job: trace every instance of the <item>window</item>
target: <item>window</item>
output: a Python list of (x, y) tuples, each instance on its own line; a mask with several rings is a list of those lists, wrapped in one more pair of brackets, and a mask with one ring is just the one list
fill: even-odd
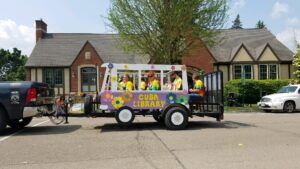
[(81, 68), (81, 89), (83, 92), (96, 91), (97, 81), (97, 73), (96, 68), (90, 67), (84, 67), (86, 68)]
[(276, 64), (261, 64), (263, 65), (259, 65), (259, 78), (260, 80), (271, 79), (277, 79), (278, 77), (278, 65)]
[(90, 60), (91, 58), (91, 52), (87, 51), (89, 52), (85, 52), (85, 58), (86, 60)]
[(46, 68), (48, 69), (44, 69), (44, 74), (43, 78), (44, 77), (43, 81), (46, 83), (47, 83), (51, 85), (59, 86), (63, 85), (63, 69), (58, 69), (50, 68)]
[(138, 71), (134, 70), (118, 70), (117, 75), (117, 82), (118, 80), (117, 90), (130, 90), (128, 91), (137, 90), (138, 88), (139, 81), (138, 76)]
[(233, 65), (233, 78), (236, 79), (242, 79), (244, 77), (246, 79), (251, 79), (252, 77), (252, 65)]

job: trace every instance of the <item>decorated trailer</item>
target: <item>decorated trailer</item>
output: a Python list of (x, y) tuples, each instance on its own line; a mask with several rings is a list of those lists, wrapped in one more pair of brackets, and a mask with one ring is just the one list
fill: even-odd
[(86, 114), (99, 117), (115, 117), (120, 126), (128, 126), (133, 122), (136, 115), (151, 115), (157, 121), (165, 124), (168, 129), (179, 130), (187, 127), (189, 118), (196, 116), (204, 117), (205, 116), (212, 117), (219, 121), (223, 119), (223, 91), (222, 72), (214, 72), (199, 77), (195, 76), (192, 83), (188, 75), (186, 65), (160, 65), (138, 64), (117, 64), (107, 63), (102, 65), (106, 69), (101, 90), (95, 97), (87, 95), (85, 98), (84, 110)]

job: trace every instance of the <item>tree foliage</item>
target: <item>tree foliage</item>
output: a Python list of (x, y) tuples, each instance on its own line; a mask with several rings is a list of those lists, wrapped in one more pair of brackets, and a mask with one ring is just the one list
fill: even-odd
[(266, 28), (266, 26), (263, 21), (259, 20), (256, 25), (256, 28), (261, 29)]
[(296, 69), (294, 73), (295, 74), (297, 79), (299, 80), (300, 78), (300, 44), (298, 44), (297, 47), (297, 51), (295, 55), (294, 56), (293, 61), (293, 65), (295, 68)]
[(16, 48), (15, 47), (11, 53), (9, 50), (0, 49), (0, 81), (10, 81), (25, 80), (25, 70), (24, 66), (27, 60), (27, 56), (23, 55), (21, 55), (21, 51)]
[(218, 32), (217, 30), (223, 26), (226, 18), (227, 4), (226, 0), (144, 0), (112, 0), (112, 5), (109, 11), (108, 18), (110, 22), (110, 26), (120, 35), (120, 46), (124, 49), (143, 53), (149, 55), (151, 59), (151, 62), (160, 63), (176, 63), (181, 62), (181, 57), (190, 49), (194, 46), (195, 42), (200, 40), (206, 44), (204, 45), (215, 45), (216, 43), (215, 37)]
[(236, 18), (233, 22), (233, 24), (231, 28), (232, 29), (243, 29), (242, 24), (240, 20), (240, 15), (238, 14)]

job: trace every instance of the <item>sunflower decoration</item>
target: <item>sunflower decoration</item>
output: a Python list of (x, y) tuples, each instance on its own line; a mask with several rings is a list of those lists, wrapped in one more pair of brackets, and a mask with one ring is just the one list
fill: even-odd
[(133, 96), (131, 92), (130, 91), (127, 91), (123, 92), (121, 96), (124, 101), (126, 102), (130, 102), (132, 100)]
[(187, 69), (185, 65), (182, 65), (181, 69), (183, 70), (181, 71), (186, 71)]
[(124, 69), (128, 69), (128, 65), (126, 63), (124, 66)]
[(110, 79), (114, 82), (117, 82), (117, 76), (112, 76), (112, 79)]
[(179, 95), (181, 96), (177, 97), (177, 101), (175, 102), (185, 105), (187, 104), (187, 97), (183, 95)]
[(106, 102), (110, 102), (113, 98), (113, 94), (109, 91), (107, 90), (108, 91), (104, 91), (103, 96), (103, 101)]
[(123, 106), (124, 102), (124, 101), (121, 97), (117, 96), (119, 97), (115, 97), (113, 98), (111, 104), (112, 102), (113, 107), (117, 109)]
[(166, 100), (168, 104), (171, 104), (176, 102), (176, 95), (174, 93), (170, 93), (166, 95)]

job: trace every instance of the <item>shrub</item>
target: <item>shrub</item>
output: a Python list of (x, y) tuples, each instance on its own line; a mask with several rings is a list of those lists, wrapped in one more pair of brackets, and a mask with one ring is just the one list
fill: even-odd
[(244, 101), (245, 104), (256, 104), (260, 99), (263, 95), (275, 93), (283, 86), (287, 85), (289, 82), (289, 80), (244, 80), (244, 84), (242, 80), (231, 80), (225, 84), (224, 91), (224, 99), (227, 104), (228, 102), (228, 94), (230, 93), (234, 93), (234, 95), (238, 102), (241, 103)]

